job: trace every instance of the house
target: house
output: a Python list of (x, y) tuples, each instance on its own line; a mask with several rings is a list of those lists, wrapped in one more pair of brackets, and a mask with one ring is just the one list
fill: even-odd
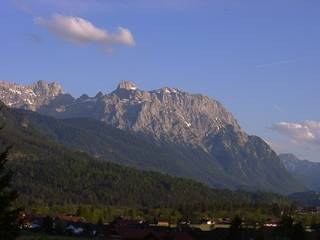
[(20, 224), (20, 228), (28, 230), (38, 230), (42, 227), (43, 223), (43, 222), (46, 217), (45, 215), (35, 214), (22, 214), (19, 220)]
[(205, 219), (200, 222), (203, 224), (210, 225), (214, 225), (215, 223), (215, 221), (211, 219)]
[(229, 228), (231, 225), (231, 219), (229, 218), (219, 218), (215, 223), (215, 227), (218, 228)]
[(179, 221), (178, 224), (179, 225), (190, 225), (191, 224), (190, 220), (186, 219), (183, 219)]
[(268, 219), (264, 225), (266, 227), (274, 228), (279, 226), (281, 221), (280, 219), (276, 218), (271, 218), (273, 219)]
[(84, 228), (78, 224), (70, 223), (72, 224), (70, 224), (64, 229), (68, 232), (72, 234), (77, 235), (84, 233)]
[(71, 214), (58, 214), (60, 215), (56, 215), (55, 218), (56, 219), (70, 223), (83, 223), (87, 221), (83, 218), (82, 217)]
[(165, 220), (159, 220), (157, 224), (158, 226), (165, 227), (169, 227), (170, 225), (169, 221)]

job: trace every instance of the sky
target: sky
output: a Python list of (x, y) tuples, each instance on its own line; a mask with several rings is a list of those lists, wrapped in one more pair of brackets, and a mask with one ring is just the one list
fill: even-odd
[(150, 90), (166, 86), (179, 88), (186, 91), (207, 95), (221, 102), (232, 113), (247, 132), (261, 137), (266, 141), (279, 153), (293, 153), (301, 158), (320, 162), (320, 112), (318, 106), (320, 99), (320, 26), (320, 2), (315, 0), (125, 0), (1, 0), (0, 5), (0, 79), (21, 84), (29, 84), (37, 80), (58, 81), (66, 91), (75, 96), (79, 96), (84, 93), (94, 95), (99, 91), (106, 93), (111, 92), (122, 79), (134, 82), (142, 89)]

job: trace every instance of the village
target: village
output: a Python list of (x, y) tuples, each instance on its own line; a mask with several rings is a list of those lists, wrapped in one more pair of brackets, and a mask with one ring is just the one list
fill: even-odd
[[(264, 223), (258, 222), (247, 221), (238, 217), (230, 218), (204, 219), (200, 222), (196, 224), (186, 220), (182, 220), (175, 224), (171, 224), (169, 220), (161, 219), (153, 223), (149, 223), (145, 221), (119, 217), (109, 223), (99, 222), (95, 224), (88, 222), (82, 217), (71, 214), (59, 214), (50, 216), (43, 214), (22, 214), (19, 221), (19, 227), (22, 236), (48, 236), (63, 237), (61, 236), (83, 239), (99, 239), (122, 240), (201, 240), (211, 239), (213, 240), (234, 239), (229, 237), (236, 233), (237, 239), (278, 239), (279, 229), (286, 224), (284, 218), (274, 218), (267, 219)], [(303, 232), (304, 236), (301, 240), (306, 239), (319, 239), (320, 235), (320, 223), (315, 225), (306, 227), (299, 232), (297, 230), (297, 236)], [(297, 211), (300, 215), (307, 214), (319, 215), (319, 208), (299, 208)], [(24, 238), (28, 240), (34, 238)]]

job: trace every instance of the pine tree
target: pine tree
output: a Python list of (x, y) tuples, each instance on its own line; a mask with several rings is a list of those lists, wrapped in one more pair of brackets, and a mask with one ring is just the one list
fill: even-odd
[(232, 221), (231, 224), (229, 231), (229, 239), (232, 240), (238, 240), (242, 239), (242, 220), (240, 216), (236, 215)]
[(4, 239), (8, 240), (15, 239), (17, 235), (18, 231), (17, 224), (17, 219), (19, 215), (20, 209), (14, 208), (13, 204), (17, 197), (17, 192), (12, 190), (11, 191), (11, 186), (12, 172), (8, 171), (5, 167), (8, 160), (8, 153), (10, 148), (7, 148), (0, 156), (0, 239)]

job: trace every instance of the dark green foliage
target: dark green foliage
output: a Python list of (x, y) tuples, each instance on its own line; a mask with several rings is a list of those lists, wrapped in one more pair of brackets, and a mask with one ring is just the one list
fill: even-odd
[[(234, 131), (232, 126), (228, 126), (224, 131), (221, 131), (213, 137), (212, 150), (211, 154), (213, 158), (220, 162), (228, 176), (233, 176), (235, 183), (233, 184), (236, 188), (245, 190), (254, 191), (265, 190), (285, 194), (292, 192), (297, 192), (305, 190), (303, 186), (289, 174), (274, 151), (270, 147), (269, 145), (260, 138), (256, 136), (248, 136), (248, 140), (245, 144), (241, 144), (238, 133)], [(238, 168), (240, 164), (241, 169)]]
[(24, 111), (11, 111), (16, 118), (29, 123), (29, 128), (36, 128), (38, 131), (59, 143), (69, 148), (87, 153), (98, 158), (110, 161), (144, 170), (151, 170), (166, 173), (175, 176), (193, 179), (215, 187), (229, 187), (236, 179), (230, 180), (231, 176), (226, 176), (206, 152), (201, 149), (196, 149), (191, 146), (184, 146), (166, 142), (156, 142), (151, 137), (141, 134), (135, 134), (129, 131), (123, 131), (107, 125), (98, 121), (90, 119), (70, 119), (60, 120), (30, 112)]
[[(191, 144), (177, 144), (167, 140), (160, 141), (141, 133), (120, 130), (93, 119), (71, 119), (59, 120), (28, 111), (18, 110), (10, 110), (10, 114), (21, 124), (27, 125), (29, 129), (35, 129), (45, 135), (68, 148), (88, 153), (91, 156), (144, 170), (153, 170), (180, 177), (192, 179), (206, 184), (212, 187), (255, 191), (260, 190), (281, 193), (297, 192), (305, 189), (285, 170), (277, 156), (264, 141), (257, 137), (249, 136), (247, 144), (242, 145), (238, 135), (231, 126), (214, 137), (207, 138), (205, 145), (213, 152), (206, 151), (202, 148)], [(238, 169), (240, 164), (243, 170)]]
[(14, 183), (20, 193), (20, 202), (29, 207), (34, 206), (73, 205), (82, 204), (99, 206), (100, 205), (125, 206), (139, 208), (168, 207), (206, 211), (213, 211), (219, 209), (245, 208), (259, 204), (269, 205), (274, 202), (281, 204), (286, 202), (285, 198), (274, 194), (235, 192), (224, 190), (215, 190), (191, 180), (182, 179), (159, 173), (143, 171), (121, 166), (107, 161), (94, 158), (85, 153), (70, 150), (59, 144), (31, 126), (27, 119), (12, 114), (10, 110), (4, 107), (1, 112), (2, 116), (1, 120), (5, 126), (0, 135), (2, 144), (14, 144), (10, 157), (10, 167), (15, 173)]
[(316, 232), (320, 233), (320, 223), (316, 223), (314, 221), (311, 225), (311, 229)]
[(302, 240), (306, 239), (306, 233), (304, 228), (302, 224), (302, 223), (299, 222), (299, 223), (294, 224), (293, 227), (292, 233), (293, 232), (292, 236), (292, 240)]
[(238, 216), (235, 216), (231, 223), (230, 230), (229, 228), (230, 234), (229, 239), (232, 240), (241, 240), (242, 238), (242, 221), (241, 217), (237, 215)]
[(280, 217), (281, 213), (281, 209), (278, 204), (273, 204), (272, 203), (271, 208), (272, 212), (271, 210), (273, 216)]
[(302, 240), (306, 239), (306, 235), (305, 230), (301, 223), (294, 223), (294, 221), (292, 217), (285, 215), (284, 215), (281, 220), (280, 226), (279, 227), (277, 233), (280, 237), (293, 240)]
[(293, 219), (289, 216), (286, 215), (282, 217), (280, 225), (278, 229), (279, 235), (282, 237), (291, 237), (292, 235)]
[(0, 239), (7, 239), (5, 240), (15, 239), (17, 235), (17, 220), (20, 210), (13, 207), (13, 204), (17, 197), (17, 193), (11, 189), (11, 185), (12, 173), (6, 170), (5, 165), (7, 162), (8, 151), (9, 149), (8, 147), (0, 156)]
[(46, 216), (48, 217), (44, 218), (42, 226), (43, 230), (47, 233), (51, 233), (53, 229), (53, 221), (51, 217), (50, 216)]

